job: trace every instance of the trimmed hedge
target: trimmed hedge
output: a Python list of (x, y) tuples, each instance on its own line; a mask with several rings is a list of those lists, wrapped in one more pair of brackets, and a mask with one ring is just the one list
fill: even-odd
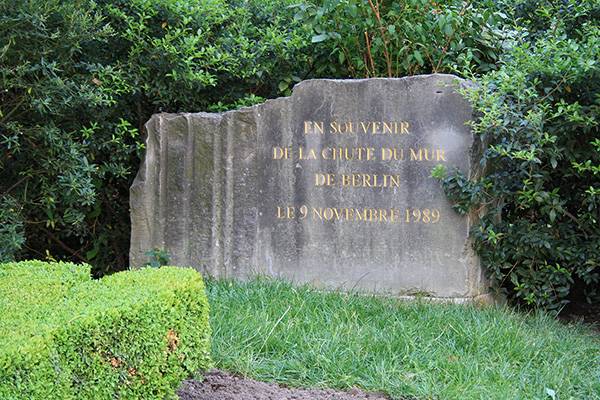
[(175, 391), (183, 379), (210, 366), (210, 330), (208, 320), (208, 304), (201, 276), (195, 270), (170, 267), (122, 272), (97, 280), (90, 280), (90, 266), (64, 263), (46, 263), (38, 261), (0, 264), (0, 399), (155, 399), (176, 398)]

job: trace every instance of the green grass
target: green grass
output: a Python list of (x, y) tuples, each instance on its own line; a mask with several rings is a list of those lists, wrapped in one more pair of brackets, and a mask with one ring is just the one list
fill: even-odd
[(263, 279), (247, 283), (224, 281), (207, 281), (213, 332), (213, 357), (216, 367), (265, 381), (275, 381), (289, 386), (346, 388), (357, 387), (372, 391), (383, 391), (395, 399), (503, 399), (553, 399), (549, 393), (555, 392), (555, 399), (600, 399), (600, 337), (590, 329), (579, 325), (564, 325), (543, 314), (525, 315), (500, 307), (481, 307), (420, 302), (407, 302), (353, 294), (323, 293), (305, 287), (295, 288), (285, 283)]

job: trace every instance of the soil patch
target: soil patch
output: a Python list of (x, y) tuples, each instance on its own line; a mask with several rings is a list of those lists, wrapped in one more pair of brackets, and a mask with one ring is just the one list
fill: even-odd
[(288, 388), (275, 384), (261, 382), (236, 376), (223, 371), (213, 370), (204, 374), (204, 381), (189, 380), (184, 381), (178, 392), (180, 400), (360, 400), (389, 400), (384, 394), (369, 393), (356, 389), (345, 391), (338, 391), (327, 389), (298, 389)]
[(572, 322), (577, 321), (585, 323), (591, 326), (596, 332), (600, 333), (600, 304), (589, 304), (584, 301), (573, 301), (567, 305), (567, 306), (559, 316), (559, 319), (568, 322)]

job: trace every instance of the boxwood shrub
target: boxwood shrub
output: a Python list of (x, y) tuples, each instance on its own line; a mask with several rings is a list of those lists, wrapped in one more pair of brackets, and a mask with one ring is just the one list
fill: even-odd
[(208, 320), (208, 305), (201, 276), (195, 270), (171, 267), (122, 272), (97, 280), (90, 279), (90, 266), (64, 263), (46, 263), (38, 261), (0, 264), (0, 399), (156, 399), (175, 398), (175, 390), (183, 379), (210, 366), (210, 330)]

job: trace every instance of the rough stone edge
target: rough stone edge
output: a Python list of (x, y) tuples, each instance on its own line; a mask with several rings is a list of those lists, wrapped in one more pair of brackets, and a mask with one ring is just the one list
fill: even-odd
[[(154, 184), (161, 185), (160, 174), (156, 175), (156, 182), (152, 182), (148, 179), (152, 169), (155, 165), (148, 160), (148, 147), (153, 146), (158, 147), (154, 154), (157, 159), (153, 160), (155, 164), (160, 164), (162, 142), (160, 137), (162, 126), (161, 122), (165, 119), (182, 117), (186, 118), (188, 126), (190, 116), (196, 116), (214, 119), (218, 120), (220, 126), (224, 113), (192, 112), (171, 113), (161, 112), (153, 114), (145, 124), (143, 133), (145, 150), (140, 162), (138, 170), (129, 188), (129, 214), (131, 227), (129, 252), (128, 256), (130, 268), (141, 268), (144, 263), (143, 259), (145, 252), (152, 249), (140, 247), (145, 237), (151, 239), (156, 231), (164, 231), (165, 225), (158, 214), (145, 203), (140, 204), (143, 194), (148, 192)], [(143, 232), (133, 232), (134, 221), (148, 225), (148, 229)], [(134, 203), (141, 208), (134, 212)], [(213, 196), (216, 190), (213, 186)], [(150, 227), (155, 226), (154, 232)], [(221, 136), (219, 131), (217, 138)], [(218, 235), (220, 232), (212, 233)], [(217, 152), (217, 145), (214, 152)], [(150, 224), (151, 220), (155, 224)]]
[[(242, 107), (238, 109), (211, 113), (204, 112), (186, 113), (172, 113), (173, 115), (186, 114), (204, 114), (225, 116), (226, 114), (235, 113), (239, 111), (252, 109), (259, 112), (263, 105), (274, 102), (286, 101), (292, 98), (296, 90), (302, 86), (318, 81), (321, 82), (330, 82), (342, 84), (349, 81), (360, 83), (368, 81), (393, 81), (416, 80), (423, 80), (434, 77), (440, 77), (460, 82), (463, 85), (471, 86), (472, 82), (458, 76), (452, 74), (438, 73), (433, 74), (423, 74), (400, 77), (389, 78), (383, 77), (348, 79), (326, 78), (316, 78), (303, 80), (294, 85), (289, 96), (281, 96), (270, 99), (265, 99), (263, 102), (249, 106)], [(153, 114), (157, 116), (162, 114)], [(169, 113), (161, 113), (165, 115)]]
[(441, 297), (419, 296), (387, 296), (385, 297), (396, 298), (403, 301), (423, 301), (435, 303), (462, 304), (491, 305), (495, 305), (502, 304), (502, 301), (490, 293), (486, 293), (478, 295), (471, 297)]

